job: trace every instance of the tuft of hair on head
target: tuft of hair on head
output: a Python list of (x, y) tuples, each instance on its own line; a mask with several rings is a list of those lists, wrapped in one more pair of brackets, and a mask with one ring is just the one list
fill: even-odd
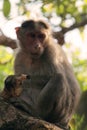
[(42, 20), (31, 20), (33, 19), (25, 21), (24, 21), (21, 26), (23, 28), (36, 28), (37, 24), (38, 25), (45, 29), (50, 29), (50, 27), (47, 22), (46, 22)]
[(33, 27), (35, 25), (35, 21), (33, 20), (26, 20), (28, 21), (24, 21), (21, 26), (21, 27), (25, 28), (29, 27)]

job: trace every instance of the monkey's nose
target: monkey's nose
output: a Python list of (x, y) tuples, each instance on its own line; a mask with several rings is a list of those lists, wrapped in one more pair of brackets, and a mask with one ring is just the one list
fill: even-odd
[(36, 50), (40, 50), (40, 45), (35, 45), (34, 48)]

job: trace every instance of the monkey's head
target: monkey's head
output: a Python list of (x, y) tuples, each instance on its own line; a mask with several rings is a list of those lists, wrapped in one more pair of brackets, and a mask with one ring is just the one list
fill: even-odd
[(38, 58), (43, 54), (45, 49), (47, 46), (47, 42), (49, 38), (50, 33), (49, 29), (50, 31), (48, 24), (44, 23), (46, 22), (40, 21), (29, 20), (24, 22), (23, 22), (21, 26), (22, 27), (17, 27), (16, 30), (17, 38), (19, 39), (20, 43), (20, 45), (21, 49), (22, 49), (33, 58)]

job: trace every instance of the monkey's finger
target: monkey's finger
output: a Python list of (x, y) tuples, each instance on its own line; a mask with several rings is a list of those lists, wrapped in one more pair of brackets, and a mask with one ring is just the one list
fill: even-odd
[(30, 75), (28, 75), (22, 74), (22, 75), (17, 77), (17, 80), (23, 81), (27, 79), (30, 79)]
[(11, 97), (9, 100), (10, 103), (13, 104), (19, 102), (21, 100), (17, 97)]
[(26, 78), (29, 79), (31, 79), (29, 74), (28, 76), (27, 74)]
[(21, 77), (22, 80), (29, 79), (30, 79), (30, 75), (28, 75), (22, 74)]

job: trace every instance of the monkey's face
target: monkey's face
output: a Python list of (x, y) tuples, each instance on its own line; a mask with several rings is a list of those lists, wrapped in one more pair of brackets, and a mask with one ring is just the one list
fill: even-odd
[(47, 45), (48, 33), (48, 28), (44, 26), (47, 26), (43, 23), (32, 21), (28, 21), (26, 24), (26, 22), (22, 24), (22, 27), (16, 29), (17, 36), (20, 42), (20, 44), (21, 48), (27, 52), (32, 58), (38, 58), (43, 54), (45, 49)]
[(41, 32), (26, 32), (25, 37), (26, 37), (25, 40), (26, 41), (24, 45), (24, 49), (25, 47), (26, 49), (31, 56), (31, 57), (35, 58), (39, 58), (44, 52), (45, 46), (46, 48), (46, 42), (45, 44), (46, 40), (45, 42), (46, 38), (46, 37), (45, 33)]

